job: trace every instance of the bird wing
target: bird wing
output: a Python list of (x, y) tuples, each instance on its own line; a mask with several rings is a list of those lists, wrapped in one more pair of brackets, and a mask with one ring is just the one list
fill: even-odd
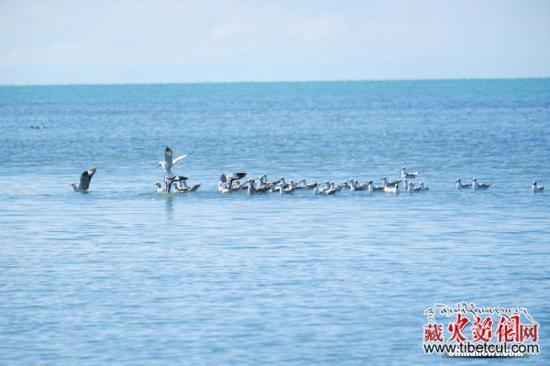
[(185, 155), (180, 156), (175, 159), (173, 159), (172, 164), (172, 165), (176, 165), (177, 164), (183, 160), (187, 157), (187, 154)]
[(227, 177), (226, 178), (226, 182), (230, 185), (228, 186), (232, 187), (233, 181), (244, 178), (247, 174), (248, 173), (244, 173), (240, 172), (242, 173), (233, 173), (231, 176)]

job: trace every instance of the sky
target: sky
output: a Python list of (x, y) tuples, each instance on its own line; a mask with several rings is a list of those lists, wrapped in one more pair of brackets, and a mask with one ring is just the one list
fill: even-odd
[(550, 77), (550, 0), (455, 0), (323, 1), (198, 0), (66, 1), (0, 0), (0, 84), (80, 84), (263, 81), (421, 79), (455, 78)]

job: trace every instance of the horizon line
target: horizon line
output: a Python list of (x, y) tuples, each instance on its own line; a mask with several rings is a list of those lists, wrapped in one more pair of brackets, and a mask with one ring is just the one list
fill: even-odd
[(45, 87), (68, 86), (132, 86), (155, 85), (196, 85), (219, 84), (266, 84), (289, 83), (328, 83), (351, 82), (408, 82), (431, 81), (457, 81), (494, 80), (525, 80), (550, 79), (550, 76), (533, 76), (511, 77), (465, 77), (425, 78), (415, 78), (361, 79), (321, 79), (299, 80), (268, 80), (214, 81), (188, 81), (160, 82), (115, 82), (81, 83), (77, 82), (73, 83), (49, 83), (23, 84), (25, 83), (0, 84), (0, 87)]

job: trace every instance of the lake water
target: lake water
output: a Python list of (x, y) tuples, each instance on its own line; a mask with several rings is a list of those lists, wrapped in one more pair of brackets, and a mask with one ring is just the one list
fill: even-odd
[[(550, 79), (486, 80), (86, 86), (0, 87), (0, 365), (89, 365), (274, 364), (299, 365), (512, 364), (518, 359), (454, 359), (422, 353), (424, 309), (436, 303), (452, 305), (466, 300), (480, 306), (525, 306), (540, 325), (541, 355), (522, 358), (522, 365), (550, 364), (550, 193), (531, 195), (530, 184), (534, 178), (550, 185)], [(346, 191), (332, 196), (315, 196), (310, 190), (284, 196), (217, 193), (217, 179), (222, 172), (245, 171), (251, 175), (340, 182), (350, 178), (379, 180), (383, 176), (397, 178), (401, 165), (419, 171), (430, 192), (393, 196)], [(164, 196), (155, 194), (154, 183), (162, 179), (162, 172), (154, 163), (162, 158), (165, 145), (189, 157), (173, 171), (203, 185), (195, 194)], [(456, 191), (454, 180), (473, 177), (495, 184), (488, 192)], [(75, 194), (70, 186), (90, 166), (98, 166), (88, 194)], [(46, 129), (30, 129), (30, 125), (46, 125)]]

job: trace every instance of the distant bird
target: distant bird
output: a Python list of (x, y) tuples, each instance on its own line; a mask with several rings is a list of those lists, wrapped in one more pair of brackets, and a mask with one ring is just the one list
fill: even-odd
[(265, 186), (268, 190), (272, 188), (275, 185), (279, 183), (279, 181), (277, 181), (269, 182), (267, 179), (267, 175), (264, 174), (258, 178), (260, 182), (260, 186)]
[[(319, 189), (319, 194), (323, 194), (330, 195), (334, 194), (343, 188), (343, 186), (337, 185), (333, 182), (326, 182), (324, 187), (320, 190)], [(316, 187), (315, 189), (317, 190), (318, 188)]]
[(406, 189), (408, 193), (412, 193), (421, 192), (422, 190), (422, 188), (420, 187), (415, 187), (415, 185), (412, 181), (407, 187)]
[[(179, 190), (178, 191), (177, 185), (174, 185), (174, 183), (178, 184), (178, 182), (182, 182), (188, 179), (187, 177), (181, 176), (177, 176), (170, 178), (166, 178), (165, 176), (164, 182), (164, 186), (159, 183), (154, 184), (157, 188), (157, 193), (170, 193), (171, 191), (173, 184), (176, 192), (181, 192), (185, 191), (183, 189)], [(200, 184), (198, 185), (194, 185), (197, 186), (194, 190), (198, 189), (199, 186), (200, 188)]]
[(264, 187), (268, 188), (270, 187), (267, 183), (269, 182), (266, 182), (267, 176), (265, 174), (257, 178), (259, 182), (257, 186), (258, 188), (262, 188)]
[(296, 189), (314, 189), (316, 186), (317, 188), (317, 183), (313, 182), (314, 183), (307, 183), (306, 179), (304, 177), (301, 181), (300, 180), (296, 186)]
[(244, 178), (247, 174), (248, 173), (244, 173), (240, 172), (242, 173), (234, 173), (229, 175), (223, 174), (220, 177), (218, 184), (218, 190), (221, 192), (225, 193), (240, 189), (240, 184), (238, 188), (233, 186), (233, 182), (239, 179)]
[(396, 185), (402, 182), (402, 180), (389, 180), (385, 177), (384, 177), (380, 179), (382, 180), (385, 187), (391, 187)]
[(404, 178), (415, 179), (418, 175), (419, 177), (420, 173), (419, 171), (409, 172), (406, 171), (406, 167), (402, 167), (401, 170), (401, 178), (404, 179)]
[(254, 187), (254, 191), (258, 193), (264, 193), (269, 192), (272, 186), (272, 184), (271, 183), (267, 184), (264, 181), (263, 183), (263, 179), (260, 179), (260, 183), (256, 185), (254, 182), (254, 179), (252, 183)]
[(272, 190), (275, 192), (278, 192), (282, 195), (286, 193), (292, 193), (296, 188), (296, 184), (295, 182), (291, 180), (290, 183), (286, 183), (285, 177), (281, 177), (278, 182), (273, 182)]
[(175, 187), (175, 191), (179, 193), (186, 193), (193, 192), (199, 189), (201, 185), (202, 184), (195, 184), (190, 186), (188, 185), (186, 180), (179, 180), (176, 185)]
[(160, 161), (156, 164), (160, 167), (162, 167), (164, 171), (164, 176), (167, 178), (171, 178), (175, 176), (172, 172), (172, 167), (176, 165), (182, 161), (187, 157), (187, 155), (183, 155), (173, 159), (173, 152), (171, 148), (170, 147), (166, 147), (164, 151), (164, 161)]
[(472, 183), (462, 183), (462, 178), (461, 180), (460, 178), (456, 180), (456, 188), (459, 189), (471, 189), (472, 187)]
[(313, 189), (318, 186), (318, 183), (316, 182), (310, 182), (312, 183), (307, 183), (305, 186), (306, 189)]
[(407, 188), (407, 192), (411, 193), (427, 191), (429, 190), (429, 188), (425, 186), (423, 182), (420, 182), (419, 186), (417, 187), (416, 188), (415, 183), (411, 182), (410, 182)]
[(284, 195), (286, 192), (286, 186), (284, 184), (280, 183), (279, 184), (275, 186), (275, 190), (277, 193), (278, 191), (280, 195)]
[(249, 179), (248, 182), (247, 189), (247, 193), (250, 195), (252, 195), (256, 193), (257, 191), (255, 187), (255, 180), (253, 179)]
[(338, 191), (342, 190), (345, 186), (342, 184), (338, 184), (332, 183), (332, 186), (334, 190)]
[(544, 190), (544, 185), (541, 185), (539, 186), (536, 181), (533, 181), (531, 187), (532, 192), (535, 193), (542, 193)]
[(295, 181), (291, 180), (287, 188), (286, 187), (286, 192), (289, 193), (294, 192), (297, 188), (297, 183)]
[(348, 187), (349, 186), (351, 191), (362, 191), (368, 189), (368, 185), (364, 185), (353, 179), (350, 179), (348, 183)]
[(399, 186), (400, 185), (396, 184), (393, 186), (385, 186), (384, 188), (384, 192), (390, 194), (395, 195), (399, 195)]
[[(324, 186), (320, 187), (319, 185), (315, 187), (314, 188), (314, 194), (320, 195), (327, 194), (332, 194), (336, 192), (335, 190), (332, 190), (332, 183), (330, 182), (325, 182)], [(331, 191), (331, 193), (327, 193), (330, 191)]]
[(483, 189), (481, 190), (487, 189), (492, 186), (492, 182), (490, 183), (479, 183), (477, 180), (477, 178), (472, 178), (472, 187), (474, 190)]
[(367, 182), (368, 191), (371, 192), (379, 192), (384, 191), (385, 186), (374, 186), (373, 181), (371, 180)]
[(75, 192), (85, 192), (88, 190), (92, 178), (96, 172), (96, 169), (97, 168), (93, 167), (89, 170), (85, 171), (81, 174), (80, 181), (78, 186), (74, 183), (70, 184)]

